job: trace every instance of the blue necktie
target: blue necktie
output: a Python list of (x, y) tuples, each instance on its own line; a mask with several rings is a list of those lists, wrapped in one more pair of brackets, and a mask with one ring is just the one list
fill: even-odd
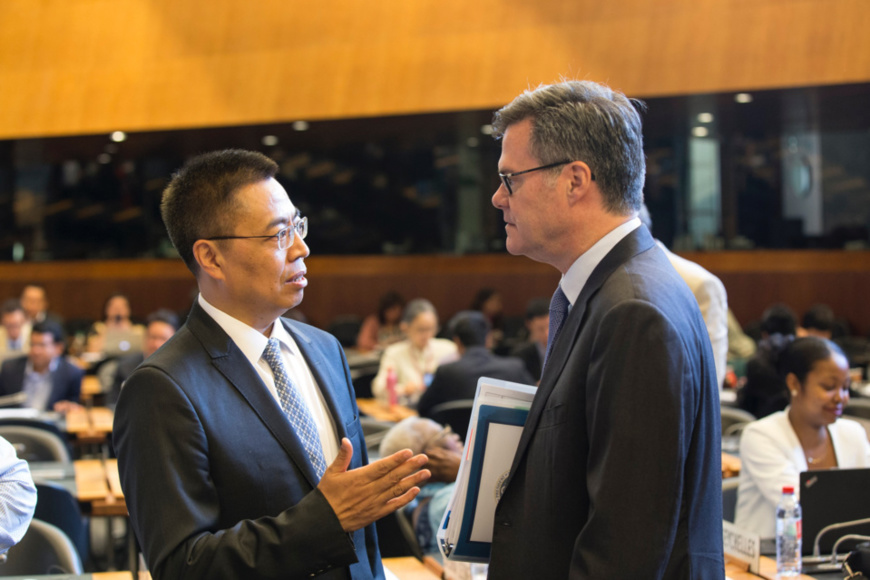
[(543, 366), (545, 366), (551, 354), (553, 346), (556, 340), (569, 311), (570, 304), (560, 285), (558, 286), (551, 301), (549, 312), (549, 321), (548, 344)]
[(262, 357), (267, 361), (273, 373), (276, 387), (282, 409), (301, 440), (319, 479), (323, 474), (327, 466), (323, 454), (322, 447), (317, 428), (307, 407), (297, 387), (287, 373), (280, 352), (279, 340), (271, 337)]

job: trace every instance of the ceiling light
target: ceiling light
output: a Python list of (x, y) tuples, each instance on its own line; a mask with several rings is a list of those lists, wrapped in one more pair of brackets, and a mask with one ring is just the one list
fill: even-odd
[(749, 103), (753, 101), (752, 95), (748, 93), (739, 93), (735, 95), (735, 101), (742, 104)]
[(692, 131), (693, 136), (698, 137), (707, 137), (709, 134), (709, 130), (705, 127), (695, 127)]
[(111, 133), (110, 137), (112, 141), (117, 143), (125, 141), (127, 137), (126, 133), (122, 131), (115, 131)]
[(304, 131), (308, 130), (309, 126), (309, 123), (305, 121), (296, 121), (292, 123), (292, 128), (297, 131)]

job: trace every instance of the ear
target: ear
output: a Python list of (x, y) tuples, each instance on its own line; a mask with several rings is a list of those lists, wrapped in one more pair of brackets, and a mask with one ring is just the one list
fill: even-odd
[(786, 384), (788, 388), (791, 393), (800, 393), (802, 390), (800, 382), (797, 377), (794, 373), (789, 373), (786, 377)]
[(224, 261), (222, 254), (218, 245), (215, 241), (199, 239), (193, 244), (193, 253), (196, 260), (202, 273), (216, 280), (223, 280), (225, 277), (222, 268)]
[(568, 178), (568, 200), (571, 204), (579, 202), (589, 195), (593, 183), (592, 176), (592, 171), (586, 163), (582, 161), (575, 161), (567, 166), (566, 170)]

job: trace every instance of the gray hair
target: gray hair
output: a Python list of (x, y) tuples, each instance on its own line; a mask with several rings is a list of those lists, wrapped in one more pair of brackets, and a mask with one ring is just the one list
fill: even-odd
[(433, 304), (427, 300), (420, 297), (409, 302), (404, 309), (401, 321), (408, 324), (412, 323), (417, 316), (425, 312), (431, 312), (437, 317), (437, 313)]
[(423, 453), (426, 442), (443, 428), (437, 423), (431, 420), (418, 417), (408, 417), (391, 428), (380, 444), (379, 451), (381, 457), (386, 457), (403, 449), (410, 449), (416, 454)]
[(592, 81), (565, 81), (552, 85), (542, 85), (535, 89), (525, 91), (510, 103), (495, 113), (493, 123), (494, 137), (499, 140), (511, 125), (529, 119), (533, 122), (529, 151), (543, 164), (557, 163), (562, 160), (583, 161), (589, 165), (604, 199), (604, 207), (610, 213), (625, 215), (638, 211), (642, 202), (645, 168), (641, 119), (638, 110), (646, 108), (642, 101), (627, 98), (624, 94)]

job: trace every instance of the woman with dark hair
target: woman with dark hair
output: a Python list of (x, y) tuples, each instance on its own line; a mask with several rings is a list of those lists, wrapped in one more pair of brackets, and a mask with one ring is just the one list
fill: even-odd
[(735, 523), (742, 528), (757, 533), (763, 538), (774, 538), (775, 511), (783, 486), (798, 488), (800, 472), (819, 469), (870, 467), (870, 444), (862, 425), (840, 417), (849, 400), (850, 377), (847, 359), (841, 349), (831, 341), (817, 337), (805, 337), (792, 341), (778, 353), (777, 367), (787, 386), (791, 404), (785, 409), (748, 425), (743, 432), (740, 444), (741, 470)]
[(404, 298), (398, 293), (391, 290), (380, 297), (377, 313), (367, 316), (360, 328), (356, 345), (359, 352), (368, 352), (374, 350), (382, 350), (388, 346), (405, 338), (400, 327), (401, 318), (405, 304)]

